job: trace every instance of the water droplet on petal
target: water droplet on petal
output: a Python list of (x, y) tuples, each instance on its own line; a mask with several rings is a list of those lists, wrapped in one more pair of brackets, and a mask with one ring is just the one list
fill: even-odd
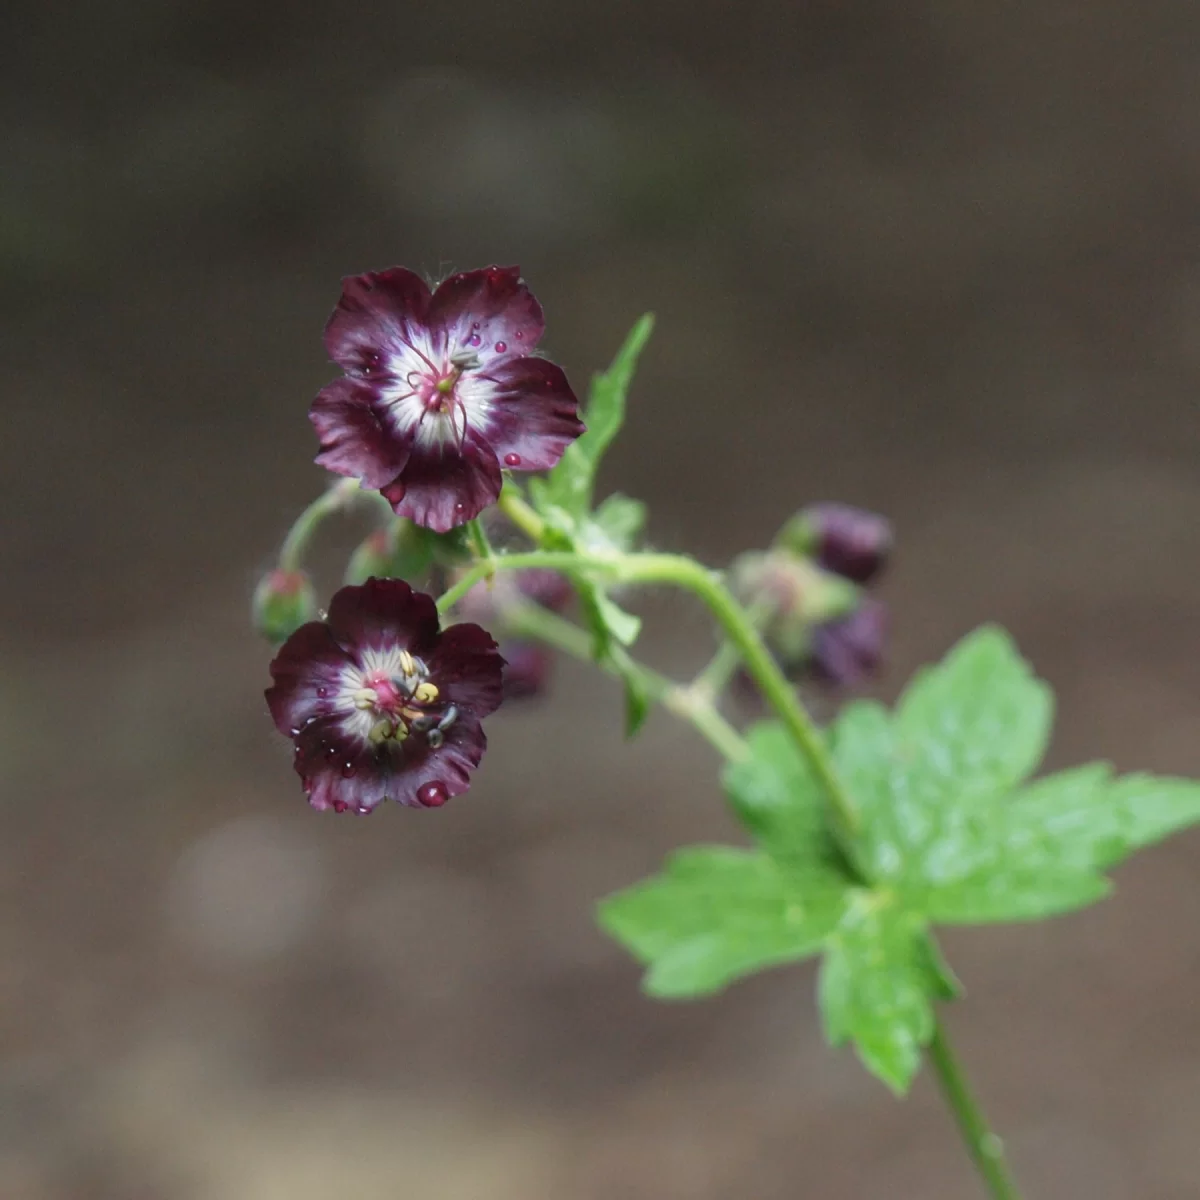
[(357, 767), (351, 762), (345, 762), (341, 769), (341, 776), (345, 779), (353, 779), (357, 774)]
[(521, 464), (521, 457), (515, 453), (509, 453), (504, 456), (504, 463), (511, 467), (515, 467)]
[(464, 502), (456, 502), (455, 507), (455, 512), (464, 512), (466, 507)]
[(495, 349), (497, 353), (505, 353), (507, 350), (507, 343), (503, 341), (499, 341), (495, 343)]
[(479, 329), (481, 324), (480, 321), (472, 321), (472, 329), (477, 330)]
[(345, 801), (336, 798), (332, 803), (332, 806), (335, 812), (340, 813), (346, 812), (349, 807)]
[(327, 746), (324, 751), (324, 755), (327, 761), (332, 762), (336, 761), (340, 756), (339, 750), (333, 746)]
[(360, 815), (368, 815), (374, 810), (370, 805), (359, 805), (355, 810), (355, 812)]
[[(303, 731), (303, 726), (293, 726), (290, 730), (290, 735), (293, 737), (299, 736)], [(300, 747), (296, 747), (297, 753)]]
[(317, 686), (316, 693), (319, 698), (323, 699), (328, 697), (330, 690), (327, 686)]
[(517, 340), (522, 340), (524, 335), (522, 330), (518, 330), (514, 333)]
[(449, 795), (445, 785), (439, 781), (434, 781), (423, 785), (417, 790), (416, 797), (419, 804), (425, 807), (440, 807), (448, 801)]

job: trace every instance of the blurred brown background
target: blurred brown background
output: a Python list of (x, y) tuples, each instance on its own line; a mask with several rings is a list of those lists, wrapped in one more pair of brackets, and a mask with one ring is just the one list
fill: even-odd
[[(0, 496), (0, 677), (4, 914), (0, 929), (0, 1196), (5, 1200), (613, 1200), (956, 1200), (980, 1194), (928, 1079), (900, 1104), (818, 1036), (810, 968), (778, 971), (698, 1006), (660, 1007), (638, 996), (636, 969), (590, 927), (591, 900), (650, 871), (674, 844), (735, 835), (721, 809), (708, 747), (663, 715), (631, 749), (621, 745), (615, 689), (565, 664), (551, 704), (501, 712), (474, 791), (444, 811), (328, 820), (308, 811), (261, 698), (269, 653), (247, 630), (247, 595), (291, 518), (321, 485), (305, 408), (332, 374), (318, 336), (343, 274), (400, 262), (428, 272), (519, 261), (549, 314), (548, 348), (581, 385), (645, 308), (660, 318), (606, 482), (652, 501), (652, 538), (723, 563), (808, 499), (857, 501), (895, 517), (902, 549), (887, 587), (897, 635), (883, 694), (985, 617), (1006, 622), (1062, 698), (1055, 763), (1108, 753), (1120, 766), (1199, 774), (1200, 458), (1200, 10), (1187, 0), (977, 0), (555, 3), (355, 6), (115, 1), (6, 10), (0, 21)], [(1124, 868), (1117, 900), (1052, 924), (950, 936), (949, 950), (971, 992), (950, 1019), (1033, 1200), (1179, 1200), (1200, 1195), (1200, 839), (1189, 835)], [(681, 672), (707, 656), (708, 622), (675, 599), (649, 602), (648, 657)], [(326, 544), (350, 546), (348, 522)]]

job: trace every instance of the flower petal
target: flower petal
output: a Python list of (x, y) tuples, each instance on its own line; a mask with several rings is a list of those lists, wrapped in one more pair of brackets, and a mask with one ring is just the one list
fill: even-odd
[(537, 471), (550, 469), (559, 461), (565, 448), (586, 430), (578, 415), (578, 401), (561, 368), (541, 358), (523, 357), (497, 363), (475, 380), (463, 380), (472, 388), (488, 387), (486, 414), (487, 436), (498, 458), (512, 469)]
[(480, 434), (468, 425), (461, 444), (452, 439), (414, 443), (405, 468), (393, 482), (381, 490), (397, 514), (439, 533), (443, 533), (475, 517), (499, 497), (502, 481), (499, 463), (495, 453)]
[(403, 762), (388, 783), (388, 795), (401, 804), (410, 807), (438, 807), (449, 798), (463, 794), (470, 786), (471, 774), (480, 764), (487, 745), (487, 739), (477, 715), (465, 711), (446, 732), (443, 744), (435, 750), (422, 741), (408, 749), (416, 739), (411, 738), (404, 745)]
[(346, 736), (340, 717), (326, 717), (305, 728), (296, 739), (294, 768), (302, 781), (312, 807), (322, 810), (369, 812), (387, 798), (393, 776), (391, 759), (401, 756), (390, 748), (382, 750)]
[(424, 341), (430, 295), (428, 287), (420, 277), (406, 268), (396, 267), (387, 270), (346, 277), (342, 281), (342, 295), (326, 326), (324, 337), (326, 349), (332, 360), (352, 375), (368, 376), (386, 367), (387, 361), (417, 340)]
[(888, 620), (886, 606), (880, 601), (867, 599), (850, 615), (818, 626), (813, 633), (811, 670), (817, 678), (837, 686), (854, 687), (877, 673), (882, 665), (886, 649)]
[(321, 448), (315, 461), (327, 469), (341, 475), (359, 478), (369, 488), (383, 488), (402, 471), (408, 459), (408, 443), (394, 432), (381, 418), (375, 390), (369, 383), (344, 377), (328, 385), (318, 395), (310, 408), (309, 417), (319, 437)]
[(264, 692), (272, 717), (281, 734), (292, 736), (332, 710), (331, 698), (336, 694), (343, 668), (349, 659), (346, 653), (337, 643), (323, 622), (310, 622), (297, 629), (281, 646), (270, 666), (274, 684)]
[(493, 267), (452, 275), (437, 287), (428, 308), (428, 323), (434, 331), (444, 333), (449, 353), (472, 350), (484, 365), (506, 355), (521, 355), (529, 352), (537, 345), (544, 331), (544, 319), (541, 306), (520, 278), (519, 267)]
[(433, 648), (438, 636), (439, 621), (434, 600), (428, 595), (414, 591), (404, 580), (371, 578), (363, 584), (343, 587), (334, 595), (329, 606), (328, 623), (332, 639), (351, 652), (363, 648), (403, 648), (422, 656)]
[(550, 652), (538, 644), (521, 641), (507, 641), (500, 646), (505, 662), (503, 677), (503, 694), (506, 701), (532, 698), (544, 691), (553, 663), (553, 657)]
[(502, 698), (502, 671), (504, 663), (495, 641), (489, 633), (477, 624), (460, 623), (448, 627), (440, 636), (437, 646), (426, 660), (433, 681), (446, 701), (470, 711), (477, 717), (487, 716), (500, 705)]

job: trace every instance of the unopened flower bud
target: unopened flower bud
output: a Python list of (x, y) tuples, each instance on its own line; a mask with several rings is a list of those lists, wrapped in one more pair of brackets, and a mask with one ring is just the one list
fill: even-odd
[(529, 642), (513, 640), (500, 642), (500, 652), (505, 662), (502, 679), (503, 693), (506, 700), (535, 698), (546, 688), (553, 662), (553, 655), (541, 646)]
[(781, 661), (788, 663), (799, 661), (807, 654), (813, 627), (850, 613), (858, 601), (859, 589), (847, 580), (823, 570), (810, 561), (783, 550), (778, 549), (767, 552), (749, 552), (738, 557), (731, 568), (731, 580), (734, 591), (749, 608), (759, 614), (759, 624), (766, 640)]
[(877, 576), (886, 564), (893, 542), (892, 526), (883, 516), (852, 506), (834, 503), (823, 503), (806, 507), (789, 520), (777, 537), (777, 545), (796, 554), (812, 558), (823, 568), (859, 584), (866, 584)]
[(851, 614), (817, 627), (812, 634), (811, 671), (817, 678), (839, 687), (852, 687), (875, 675), (882, 665), (887, 643), (887, 611), (885, 605), (875, 599), (866, 599)]
[(400, 578), (410, 581), (420, 578), (429, 568), (432, 557), (431, 539), (427, 532), (407, 520), (397, 519), (384, 528), (373, 531), (355, 550), (350, 559), (345, 572), (345, 583), (352, 585), (361, 584), (369, 578)]
[(266, 574), (255, 589), (252, 604), (252, 614), (255, 627), (259, 633), (273, 643), (283, 642), (300, 626), (315, 619), (318, 613), (315, 595), (311, 582), (305, 572), (276, 569)]

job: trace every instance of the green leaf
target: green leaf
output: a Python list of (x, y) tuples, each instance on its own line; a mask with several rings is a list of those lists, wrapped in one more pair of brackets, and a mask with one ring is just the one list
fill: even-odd
[(636, 674), (629, 672), (623, 676), (625, 695), (625, 738), (631, 740), (641, 731), (650, 711), (651, 701), (644, 685)]
[(1094, 764), (1046, 777), (1018, 793), (1005, 812), (1000, 835), (1013, 854), (1035, 852), (1042, 858), (1082, 863), (1102, 870), (1111, 867), (1132, 853), (1200, 821), (1200, 782), (1186, 779), (1136, 774), (1113, 780), (1106, 764)]
[(610, 636), (623, 646), (632, 645), (636, 640), (640, 631), (642, 622), (639, 617), (626, 611), (617, 604), (598, 586), (594, 586), (591, 601), (596, 616)]
[(930, 971), (929, 949), (920, 921), (896, 906), (883, 894), (859, 891), (827, 945), (819, 979), (818, 998), (827, 1039), (835, 1046), (852, 1040), (864, 1065), (898, 1094), (905, 1094), (919, 1068), (923, 1049), (933, 1035), (934, 1019), (931, 998), (942, 986)]
[(1053, 696), (1047, 684), (1035, 678), (1005, 630), (987, 625), (964, 638), (940, 664), (920, 671), (903, 693), (895, 714), (896, 736), (914, 757), (920, 757), (925, 773), (942, 779), (955, 794), (980, 793), (987, 795), (1013, 787), (1029, 776), (1043, 758), (1053, 718)]
[(746, 734), (749, 756), (726, 766), (723, 782), (730, 803), (740, 820), (766, 850), (783, 863), (834, 870), (839, 864), (826, 826), (823, 792), (786, 729), (780, 722), (764, 722), (751, 727)]
[(590, 510), (595, 476), (602, 457), (624, 422), (627, 394), (642, 350), (649, 338), (654, 322), (653, 314), (646, 314), (636, 323), (609, 368), (594, 375), (584, 416), (587, 431), (568, 446), (558, 464), (536, 488), (531, 488), (531, 497), (544, 517), (548, 508), (557, 507), (580, 519)]
[(663, 873), (603, 900), (598, 909), (599, 924), (649, 968), (643, 984), (649, 993), (664, 998), (682, 998), (715, 992), (740, 977), (783, 963), (803, 959), (817, 952), (827, 934), (835, 927), (845, 907), (845, 891), (813, 886), (805, 875), (788, 873), (764, 854), (715, 845), (679, 850), (667, 860)]
[(643, 502), (614, 492), (598, 506), (593, 516), (590, 529), (585, 528), (580, 539), (582, 548), (593, 551), (602, 550), (626, 551), (631, 548), (644, 526), (646, 518), (646, 506)]

